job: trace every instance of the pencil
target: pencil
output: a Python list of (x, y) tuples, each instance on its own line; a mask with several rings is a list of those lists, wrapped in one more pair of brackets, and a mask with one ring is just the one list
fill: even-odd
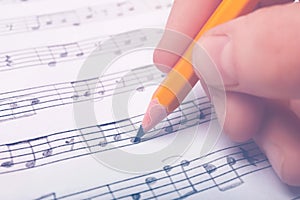
[(203, 34), (210, 29), (216, 26), (226, 22), (244, 14), (246, 14), (254, 10), (259, 0), (223, 0), (215, 11), (194, 39), (194, 41), (187, 50), (182, 58), (181, 57), (174, 67), (169, 73), (163, 82), (162, 82), (153, 95), (150, 103), (145, 114), (141, 125), (136, 137), (138, 141), (143, 135), (154, 127), (171, 113), (178, 107), (194, 86), (198, 82), (198, 78), (194, 72), (192, 64), (187, 60), (191, 60), (192, 56), (192, 52), (195, 42), (198, 41)]

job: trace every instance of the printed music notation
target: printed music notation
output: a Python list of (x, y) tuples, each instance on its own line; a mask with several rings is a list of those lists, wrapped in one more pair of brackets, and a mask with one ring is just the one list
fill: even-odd
[[(128, 199), (136, 200), (161, 199), (183, 199), (196, 194), (200, 194), (208, 190), (217, 188), (221, 193), (244, 184), (244, 177), (257, 172), (267, 169), (271, 167), (267, 159), (253, 142), (243, 144), (230, 147), (213, 152), (204, 157), (199, 157), (192, 160), (184, 160), (172, 166), (168, 165), (157, 171), (123, 180), (72, 193), (70, 194), (64, 194), (59, 196), (55, 193), (47, 194), (53, 199), (57, 200), (66, 199)], [(42, 200), (46, 195), (36, 199)], [(247, 156), (243, 153), (247, 151)], [(248, 161), (255, 160), (254, 163)]]
[[(96, 153), (100, 153), (106, 151), (110, 151), (117, 148), (123, 148), (137, 144), (134, 142), (134, 137), (141, 122), (140, 119), (142, 114), (134, 117), (118, 121), (71, 130), (68, 130), (39, 137), (7, 144), (0, 145), (0, 174), (3, 174), (35, 168), (71, 159)], [(159, 133), (150, 138), (144, 138), (138, 142), (141, 143), (152, 139), (177, 132), (200, 124), (208, 122), (212, 119), (215, 119), (215, 115), (212, 111), (211, 105), (207, 97), (204, 97), (189, 101), (184, 102), (181, 107), (173, 113), (164, 121), (160, 124), (167, 124), (167, 126), (160, 128), (156, 128), (148, 133), (157, 132)], [(113, 144), (113, 146), (109, 146), (108, 144)]]
[[(150, 32), (154, 35), (147, 34), (140, 30), (133, 31), (119, 34), (114, 36), (94, 38), (70, 43), (50, 45), (50, 46), (39, 47), (0, 53), (0, 71), (14, 70), (18, 69), (45, 65), (43, 66), (53, 67), (57, 66), (59, 63), (64, 62), (73, 61), (79, 59), (83, 59), (87, 58), (93, 50), (97, 51), (93, 53), (93, 55), (104, 54), (114, 54), (119, 55), (128, 49), (136, 48), (142, 46), (149, 40), (152, 38), (158, 38), (162, 36), (162, 32)], [(109, 43), (102, 44), (103, 41), (110, 38), (111, 39)]]
[(132, 74), (122, 83), (122, 89), (115, 93), (115, 89), (118, 82), (122, 77), (120, 76), (125, 72), (129, 72), (129, 70), (105, 75), (104, 76), (83, 80), (41, 86), (20, 90), (0, 93), (0, 123), (6, 121), (15, 120), (36, 115), (38, 111), (66, 105), (88, 101), (99, 101), (106, 97), (112, 96), (114, 94), (116, 95), (120, 93), (131, 92), (133, 86), (135, 86), (137, 91), (142, 92), (141, 88), (145, 87), (142, 83), (154, 81), (162, 81), (165, 75), (157, 70), (154, 65), (150, 65), (134, 69)]
[(48, 29), (54, 29), (58, 28), (75, 26), (79, 26), (93, 22), (107, 21), (108, 20), (122, 17), (127, 16), (135, 15), (156, 10), (170, 9), (172, 5), (172, 0), (150, 0), (153, 2), (148, 1), (149, 3), (145, 2), (141, 3), (141, 1), (137, 0), (122, 0), (107, 4), (89, 7), (82, 8), (74, 10), (70, 10), (62, 12), (52, 13), (40, 15), (18, 18), (6, 19), (0, 20), (0, 35), (10, 35), (20, 33), (36, 31)]

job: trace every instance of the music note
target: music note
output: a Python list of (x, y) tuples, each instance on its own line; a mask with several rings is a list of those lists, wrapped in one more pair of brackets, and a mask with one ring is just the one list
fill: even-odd
[(191, 191), (187, 191), (182, 197), (183, 198), (185, 198), (194, 194), (197, 193), (197, 189), (196, 191), (195, 187), (191, 181), (185, 169), (186, 168), (190, 165), (190, 161), (184, 160), (182, 161), (181, 162), (181, 168), (186, 180), (187, 180), (189, 185), (191, 189)]
[(217, 167), (215, 165), (211, 164), (207, 163), (209, 164), (204, 164), (203, 166), (207, 172), (207, 173), (211, 175), (213, 172), (217, 171)]
[(91, 80), (87, 80), (71, 82), (71, 84), (74, 90), (74, 95), (72, 97), (75, 101), (78, 100), (83, 97), (86, 98), (90, 99), (91, 94), (91, 90), (89, 85), (89, 81), (91, 81), (94, 79), (89, 79)]
[(0, 110), (0, 112), (4, 118), (2, 118), (1, 116), (0, 121), (5, 120), (15, 119), (32, 116), (36, 114), (35, 107), (34, 109), (34, 105), (31, 100), (35, 98), (30, 95), (24, 95), (13, 98), (7, 99), (6, 99), (0, 103), (6, 106)]
[(157, 178), (153, 177), (149, 177), (145, 179), (145, 183), (146, 183), (154, 198), (156, 196), (154, 191), (152, 187), (152, 185), (153, 185), (157, 182)]
[(65, 45), (62, 45), (63, 51), (59, 54), (61, 58), (67, 57), (68, 56), (68, 52)]
[(133, 200), (139, 200), (141, 197), (140, 193), (135, 193), (137, 194), (132, 194), (131, 196)]
[(171, 133), (173, 132), (173, 126), (171, 125), (169, 126), (164, 129), (166, 131), (164, 132)]
[(52, 17), (49, 15), (45, 16), (46, 21), (45, 19), (45, 23), (48, 27), (48, 25), (52, 25), (53, 23)]
[(258, 166), (256, 164), (257, 160), (258, 162), (259, 160), (251, 156), (250, 155), (248, 151), (243, 148), (240, 147), (240, 149), (244, 158), (245, 159), (249, 162), (248, 163), (254, 166)]
[(40, 100), (37, 98), (33, 98), (31, 101), (31, 105), (36, 105), (40, 103)]
[(10, 150), (10, 145), (6, 145), (7, 149), (9, 153), (8, 161), (6, 161), (2, 163), (1, 162), (1, 167), (8, 168), (10, 168), (14, 166), (13, 158), (11, 148)]
[(90, 7), (88, 7), (86, 11), (87, 13), (85, 15), (85, 19), (92, 19), (94, 16), (94, 12), (92, 8)]
[(199, 110), (200, 114), (199, 115), (199, 119), (202, 120), (206, 118), (206, 115), (201, 111), (203, 110)]
[(164, 128), (165, 133), (169, 134), (173, 132), (174, 132), (173, 124), (171, 122), (169, 118), (166, 118), (166, 121), (169, 125)]
[(172, 186), (176, 192), (179, 198), (181, 198), (181, 195), (173, 180), (172, 175), (171, 177), (170, 173), (173, 168), (171, 165), (167, 165), (163, 167), (164, 172), (166, 173), (167, 177), (169, 180)]
[(215, 160), (216, 163), (220, 163), (217, 168), (215, 164), (209, 163), (203, 165), (203, 166), (213, 182), (218, 188), (221, 191), (226, 191), (239, 186), (244, 183), (234, 167), (234, 164), (235, 166), (237, 162), (234, 157), (229, 155), (225, 159), (225, 164), (223, 159), (221, 159)]
[(178, 109), (181, 114), (180, 123), (181, 125), (185, 125), (188, 121), (187, 115), (185, 113), (181, 108), (181, 107), (182, 106), (178, 107)]
[(123, 85), (121, 86), (116, 86), (119, 87), (125, 87), (126, 85), (124, 78), (123, 77), (119, 80), (116, 80), (116, 83), (119, 85)]
[(203, 110), (199, 109), (199, 105), (197, 104), (193, 101), (192, 104), (193, 104), (192, 109), (196, 110), (196, 113), (195, 111), (188, 114), (187, 114), (182, 110), (186, 110), (188, 105), (190, 107), (187, 109), (191, 109), (190, 105), (184, 104), (182, 104), (179, 108), (182, 114), (180, 124), (185, 126), (186, 127), (191, 127), (199, 124), (200, 122), (201, 124), (201, 120), (205, 119), (206, 116), (205, 115), (202, 111)]
[(74, 54), (74, 56), (79, 57), (83, 56), (84, 54), (84, 53), (77, 42), (75, 42), (73, 43), (64, 44), (60, 45), (56, 45), (48, 46), (48, 48), (52, 56), (52, 59), (55, 61), (49, 62), (51, 63), (47, 65), (55, 65), (58, 58), (59, 59), (66, 58), (66, 57), (71, 56), (73, 55), (73, 54), (70, 54), (70, 52), (74, 53)]
[(108, 144), (107, 139), (102, 129), (101, 125), (97, 125), (91, 127), (79, 129), (80, 133), (83, 138), (83, 140), (86, 144), (87, 148), (91, 151), (89, 152), (95, 152), (99, 151), (99, 147), (103, 148), (104, 147)]
[(119, 133), (114, 136), (114, 140), (117, 141), (121, 140), (121, 134)]
[(49, 60), (51, 61), (48, 61), (48, 66), (51, 67), (55, 67), (57, 63), (56, 59), (52, 50), (52, 49), (51, 45), (49, 48), (48, 46), (48, 49), (50, 53), (50, 59)]
[(75, 139), (73, 138), (70, 139), (65, 141), (66, 144), (69, 145), (70, 145), (70, 150), (73, 151), (75, 142)]
[(6, 55), (5, 58), (6, 66), (11, 67), (13, 62), (11, 59), (12, 58), (8, 55)]
[(96, 102), (97, 101), (101, 101), (104, 97), (106, 90), (101, 80), (97, 80), (99, 81), (97, 82), (95, 87), (96, 89), (94, 96)]
[[(38, 16), (34, 16), (32, 21), (25, 21), (27, 22), (26, 25), (28, 27), (32, 30), (35, 31), (40, 29), (41, 25), (40, 21), (40, 17)], [(30, 23), (34, 22), (33, 23), (33, 24)]]
[(43, 151), (43, 155), (44, 157), (48, 157), (52, 155), (53, 151), (53, 148), (52, 148), (50, 143), (48, 139), (48, 137), (45, 137), (48, 147), (47, 149)]
[(33, 158), (27, 161), (25, 165), (27, 168), (31, 168), (35, 167), (36, 163), (36, 156), (33, 148), (30, 141), (26, 141), (25, 144), (26, 142), (29, 146), (31, 151), (31, 156), (32, 154)]
[(117, 3), (117, 16), (122, 16), (126, 14), (135, 10), (134, 4), (133, 6), (131, 3), (127, 1), (125, 1)]
[(234, 167), (234, 164), (235, 166), (237, 162), (235, 158), (231, 156), (227, 156), (226, 160), (227, 160), (228, 165), (230, 166), (236, 177), (236, 179), (231, 179), (232, 181), (230, 182), (234, 182), (236, 183), (232, 183), (230, 187), (230, 189), (238, 186), (244, 183), (244, 182), (241, 177), (240, 177), (238, 173)]
[(12, 31), (13, 27), (13, 24), (9, 23), (11, 24), (6, 24), (6, 29), (7, 27), (8, 31)]

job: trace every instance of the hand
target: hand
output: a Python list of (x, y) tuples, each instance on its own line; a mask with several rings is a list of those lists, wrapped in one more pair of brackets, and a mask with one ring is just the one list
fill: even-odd
[[(224, 128), (224, 132), (236, 141), (245, 141), (252, 138), (267, 156), (275, 171), (284, 182), (291, 185), (300, 186), (300, 75), (300, 3), (283, 4), (292, 0), (265, 0), (260, 2), (258, 9), (254, 12), (221, 25), (207, 32), (198, 43), (205, 49), (216, 64), (223, 79), (226, 91), (226, 114)], [(176, 0), (167, 24), (167, 28), (184, 34), (190, 37), (194, 38), (203, 25), (219, 4), (221, 0)], [(154, 54), (154, 61), (160, 70), (165, 72), (169, 71), (179, 58), (178, 56), (160, 49), (173, 50), (166, 46), (169, 39), (168, 34), (164, 34), (162, 40)], [(190, 43), (183, 41), (175, 47), (177, 52), (184, 52)]]

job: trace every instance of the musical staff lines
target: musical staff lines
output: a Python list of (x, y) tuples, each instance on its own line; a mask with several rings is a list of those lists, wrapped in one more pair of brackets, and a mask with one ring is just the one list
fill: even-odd
[[(183, 160), (179, 163), (172, 166), (165, 166), (163, 169), (155, 171), (142, 175), (100, 186), (60, 196), (56, 194), (56, 200), (81, 199), (121, 199), (146, 200), (163, 198), (164, 199), (182, 199), (196, 194), (200, 194), (208, 190), (217, 189), (221, 192), (237, 187), (242, 184), (245, 184), (243, 180), (245, 176), (267, 169), (271, 167), (267, 159), (253, 142), (249, 142), (241, 145), (230, 147), (213, 152), (204, 157), (199, 157), (189, 161), (187, 160)], [(255, 160), (255, 165), (249, 163), (241, 149), (248, 152), (248, 155)], [(214, 166), (208, 170), (207, 169), (208, 165)], [(230, 163), (228, 163), (228, 158), (230, 158)]]
[(0, 20), (0, 35), (9, 35), (27, 32), (39, 31), (40, 30), (55, 29), (65, 27), (79, 26), (93, 22), (100, 22), (123, 17), (128, 16), (140, 14), (157, 10), (169, 9), (172, 5), (172, 0), (151, 0), (153, 1), (150, 5), (146, 3), (142, 3), (138, 0), (120, 0), (112, 3), (87, 7), (71, 10), (60, 12), (17, 18), (6, 19)]
[[(20, 90), (3, 93), (0, 93), (0, 123), (10, 120), (16, 120), (20, 118), (28, 117), (36, 115), (38, 111), (49, 109), (60, 106), (65, 106), (70, 104), (88, 101), (99, 101), (106, 97), (112, 96), (115, 92), (116, 86), (123, 73), (130, 72), (128, 71), (121, 71), (119, 72), (105, 75), (100, 78), (94, 78), (71, 82), (59, 83)], [(128, 92), (132, 91), (132, 86), (136, 86), (137, 90), (141, 87), (143, 87), (142, 83), (136, 82), (138, 76), (140, 80), (157, 81), (161, 81), (165, 75), (155, 70), (155, 66), (151, 65), (134, 69), (134, 74), (128, 77), (122, 86), (122, 90), (119, 90), (116, 94)]]
[[(86, 59), (94, 49), (96, 51), (92, 54), (95, 56), (102, 54), (114, 54), (119, 55), (127, 49), (131, 49), (134, 47), (136, 48), (144, 45), (149, 40), (153, 37), (158, 39), (161, 35), (163, 33), (158, 31), (149, 37), (149, 32), (147, 37), (142, 30), (137, 30), (110, 36), (106, 36), (97, 38), (93, 38), (85, 40), (75, 42), (60, 44), (56, 44), (52, 45), (13, 51), (0, 53), (0, 72), (3, 71), (14, 70), (24, 68), (39, 66), (56, 67), (59, 63), (68, 62), (80, 59)], [(104, 44), (102, 42), (110, 38), (112, 42), (107, 42)]]
[[(51, 164), (92, 154), (128, 147), (137, 144), (133, 142), (140, 122), (141, 115), (119, 121), (71, 130), (45, 135), (45, 136), (7, 144), (0, 145), (0, 174), (3, 174), (35, 168)], [(182, 104), (185, 108), (180, 110), (184, 110), (184, 114), (179, 110), (177, 110), (166, 119), (162, 124), (166, 123), (168, 125), (160, 129), (156, 128), (148, 133), (158, 132), (155, 136), (148, 138), (147, 137), (140, 140), (139, 143), (145, 142), (152, 139), (177, 132), (178, 131), (190, 128), (190, 125), (182, 124), (183, 117), (193, 124), (196, 125), (208, 122), (211, 120), (211, 116), (215, 120), (215, 113), (212, 112), (211, 105), (207, 97), (203, 97), (194, 100), (185, 102)], [(200, 115), (205, 117), (200, 118)], [(173, 128), (168, 129), (170, 126)]]

